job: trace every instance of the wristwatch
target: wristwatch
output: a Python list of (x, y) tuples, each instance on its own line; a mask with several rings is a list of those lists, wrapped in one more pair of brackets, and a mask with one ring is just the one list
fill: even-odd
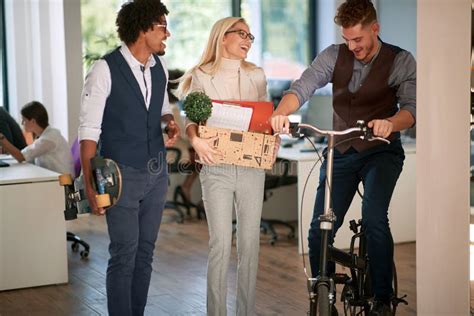
[(5, 138), (5, 136), (4, 135), (0, 135), (0, 140), (6, 139)]

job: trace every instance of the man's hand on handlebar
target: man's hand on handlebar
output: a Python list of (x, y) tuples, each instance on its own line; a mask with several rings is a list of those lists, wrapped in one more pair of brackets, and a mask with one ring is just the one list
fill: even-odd
[(290, 123), (288, 117), (289, 116), (281, 115), (278, 115), (271, 117), (271, 121), (272, 129), (273, 129), (275, 133), (286, 134), (290, 133), (289, 132)]
[(373, 130), (373, 134), (375, 137), (379, 137), (386, 138), (392, 133), (393, 129), (393, 124), (390, 120), (386, 119), (376, 119), (369, 122), (368, 122), (367, 126)]

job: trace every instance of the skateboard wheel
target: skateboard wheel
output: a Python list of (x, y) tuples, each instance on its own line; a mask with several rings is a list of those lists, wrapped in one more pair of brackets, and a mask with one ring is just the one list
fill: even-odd
[(72, 176), (69, 174), (62, 174), (57, 178), (59, 178), (59, 182), (61, 186), (73, 185), (72, 184)]
[(96, 199), (97, 205), (100, 209), (101, 208), (107, 207), (111, 205), (110, 196), (109, 194), (98, 194), (100, 195), (96, 195)]

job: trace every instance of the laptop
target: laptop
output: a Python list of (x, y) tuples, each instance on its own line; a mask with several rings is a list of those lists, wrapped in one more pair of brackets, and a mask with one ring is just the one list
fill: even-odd
[(4, 161), (0, 159), (0, 167), (6, 167), (11, 166), (9, 164)]

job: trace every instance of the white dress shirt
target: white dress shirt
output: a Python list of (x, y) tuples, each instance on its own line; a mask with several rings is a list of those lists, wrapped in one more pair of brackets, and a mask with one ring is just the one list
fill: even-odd
[[(98, 142), (100, 137), (103, 115), (107, 98), (110, 94), (112, 81), (109, 67), (107, 62), (103, 59), (96, 61), (87, 75), (85, 81), (81, 98), (80, 121), (78, 135), (79, 141), (84, 140), (91, 140)], [(157, 64), (154, 58), (151, 54), (145, 66), (141, 64), (132, 54), (127, 46), (123, 42), (120, 51), (128, 64), (138, 83), (144, 99), (147, 109), (149, 108), (152, 88), (152, 84), (150, 68)], [(166, 114), (172, 114), (172, 110), (169, 104), (167, 89), (168, 82), (166, 82), (162, 111), (162, 116)], [(161, 63), (168, 81), (168, 72), (166, 66), (162, 57), (158, 57)], [(146, 78), (143, 78), (143, 73), (141, 67), (145, 68), (144, 74)]]
[(30, 145), (21, 150), (21, 152), (27, 162), (33, 163), (38, 166), (63, 174), (69, 174), (74, 175), (73, 158), (68, 143), (61, 134), (59, 130), (48, 126), (36, 140)]

